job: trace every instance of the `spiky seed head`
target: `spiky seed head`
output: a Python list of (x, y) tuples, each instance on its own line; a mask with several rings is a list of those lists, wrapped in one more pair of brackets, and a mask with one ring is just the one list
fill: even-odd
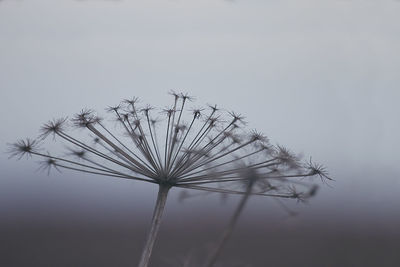
[(160, 119), (158, 118), (151, 118), (150, 121), (151, 125), (153, 126), (159, 122), (160, 122)]
[(194, 115), (194, 119), (195, 117), (196, 119), (201, 117), (201, 115), (204, 110), (203, 108), (195, 108), (191, 110), (193, 115)]
[(39, 138), (44, 139), (51, 134), (53, 137), (54, 138), (56, 134), (61, 132), (66, 129), (65, 128), (67, 123), (67, 118), (62, 118), (58, 119), (54, 119), (44, 124), (40, 129), (40, 133)]
[(75, 114), (71, 121), (74, 126), (80, 128), (84, 128), (91, 124), (93, 124), (99, 122), (101, 119), (97, 117), (94, 111), (90, 109), (82, 109), (80, 113)]
[(180, 97), (184, 100), (182, 101), (193, 101), (196, 99), (192, 96), (189, 96), (188, 93), (181, 93)]
[(117, 104), (119, 105), (111, 106), (110, 106), (107, 108), (106, 109), (107, 112), (118, 112), (121, 108), (121, 104)]
[(70, 152), (69, 154), (68, 152), (68, 154), (77, 158), (81, 159), (85, 158), (85, 157), (87, 153), (87, 151), (83, 149), (75, 149), (69, 148)]
[(10, 144), (9, 143), (9, 148), (8, 153), (10, 154), (10, 158), (16, 157), (20, 159), (25, 156), (29, 157), (32, 153), (37, 151), (38, 145), (38, 141), (28, 138), (24, 139), (21, 139), (14, 143)]
[(219, 109), (219, 107), (218, 109), (216, 104), (214, 105), (207, 104), (207, 106), (211, 109), (213, 113), (217, 112)]
[(149, 105), (145, 105), (147, 106), (141, 109), (141, 111), (146, 115), (144, 116), (148, 116), (150, 111), (151, 110), (155, 109), (151, 106)]
[(328, 176), (330, 175), (326, 169), (326, 167), (320, 164), (313, 162), (311, 158), (310, 158), (309, 162), (306, 164), (306, 168), (310, 171), (310, 175), (317, 175), (321, 178), (322, 182), (324, 179), (330, 180), (334, 180)]
[(161, 111), (167, 115), (167, 117), (171, 117), (172, 115), (176, 110), (173, 108), (165, 108)]
[(51, 169), (55, 169), (59, 172), (61, 172), (61, 171), (57, 166), (57, 161), (53, 158), (46, 158), (46, 159), (40, 162), (39, 163), (39, 168), (37, 169), (41, 170), (46, 171), (48, 176), (50, 173)]
[(253, 141), (259, 141), (261, 143), (266, 143), (268, 142), (268, 138), (264, 135), (262, 133), (258, 132), (255, 130), (253, 130), (250, 135), (250, 140)]
[[(233, 112), (218, 112), (217, 106), (211, 106), (206, 116), (202, 114), (203, 109), (198, 108), (191, 110), (194, 117), (190, 119), (190, 124), (185, 123), (185, 101), (193, 99), (186, 94), (173, 93), (175, 100), (173, 107), (164, 109), (167, 119), (163, 119), (166, 127), (160, 133), (154, 126), (156, 120), (150, 118), (149, 111), (153, 108), (149, 105), (142, 109), (135, 109), (137, 99), (123, 101), (120, 105), (109, 108), (122, 127), (117, 128), (123, 132), (113, 133), (92, 110), (83, 110), (71, 120), (76, 126), (88, 128), (89, 144), (85, 138), (76, 137), (75, 133), (69, 133), (64, 128), (65, 120), (55, 120), (50, 122), (42, 129), (44, 136), (57, 133), (62, 141), (75, 148), (64, 159), (60, 156), (56, 157), (35, 153), (35, 155), (53, 159), (46, 162), (46, 166), (62, 168), (113, 176), (162, 184), (167, 183), (173, 186), (190, 187), (212, 192), (218, 186), (227, 192), (230, 184), (235, 185), (238, 181), (248, 183), (259, 178), (265, 182), (257, 190), (274, 191), (271, 195), (298, 198), (305, 198), (315, 194), (316, 188), (307, 187), (305, 192), (294, 190), (298, 187), (303, 188), (304, 181), (293, 183), (294, 176), (300, 179), (314, 175), (327, 176), (325, 168), (312, 162), (308, 164), (299, 164), (299, 158), (284, 147), (273, 147), (268, 144), (268, 139), (262, 134), (256, 131), (245, 134), (243, 116)], [(10, 154), (16, 156), (30, 155), (35, 151), (36, 141), (24, 140), (13, 144)], [(294, 184), (293, 192), (287, 192), (285, 185)], [(95, 147), (92, 142), (100, 144)], [(194, 120), (201, 117), (201, 120)]]
[(181, 95), (177, 93), (173, 90), (171, 90), (167, 93), (173, 96), (176, 102), (180, 97)]
[(299, 158), (288, 149), (282, 146), (278, 145), (277, 148), (276, 154), (276, 158), (283, 164), (284, 164), (288, 166), (291, 168), (295, 168), (299, 167)]
[(124, 99), (122, 102), (129, 105), (129, 106), (134, 107), (136, 103), (140, 102), (139, 101), (139, 98), (137, 97), (133, 97), (129, 99)]
[(232, 119), (232, 123), (235, 123), (239, 122), (244, 124), (245, 123), (244, 121), (245, 117), (240, 114), (236, 113), (232, 111), (227, 114), (231, 115)]
[(216, 126), (217, 122), (219, 122), (219, 117), (211, 117), (207, 120), (209, 120), (209, 124), (211, 128), (212, 127)]

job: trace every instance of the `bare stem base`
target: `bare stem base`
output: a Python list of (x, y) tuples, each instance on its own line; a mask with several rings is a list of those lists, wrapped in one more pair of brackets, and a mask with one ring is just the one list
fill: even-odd
[(146, 267), (148, 266), (153, 247), (158, 233), (162, 218), (164, 208), (166, 203), (167, 197), (170, 187), (171, 186), (165, 185), (159, 185), (159, 189), (155, 206), (151, 223), (151, 227), (146, 240), (145, 246), (144, 246), (140, 261), (138, 267)]

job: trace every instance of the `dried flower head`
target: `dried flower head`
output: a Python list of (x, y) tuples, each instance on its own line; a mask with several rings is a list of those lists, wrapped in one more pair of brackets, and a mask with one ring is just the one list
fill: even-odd
[[(298, 157), (282, 146), (273, 147), (264, 135), (256, 131), (246, 131), (243, 115), (232, 112), (226, 112), (210, 105), (207, 109), (186, 107), (194, 98), (186, 94), (172, 92), (173, 99), (171, 107), (160, 110), (165, 119), (159, 120), (154, 117), (154, 113), (160, 114), (156, 109), (148, 105), (138, 107), (138, 98), (124, 100), (119, 104), (106, 109), (117, 126), (111, 128), (106, 119), (101, 119), (93, 110), (84, 109), (69, 120), (65, 118), (53, 120), (43, 125), (40, 131), (40, 139), (45, 142), (52, 136), (60, 147), (48, 153), (42, 153), (37, 148), (37, 141), (29, 139), (18, 141), (11, 145), (10, 155), (20, 157), (30, 155), (42, 158), (41, 168), (48, 172), (53, 168), (57, 170), (64, 169), (112, 177), (148, 182), (159, 185), (159, 192), (151, 230), (139, 266), (147, 266), (159, 224), (168, 191), (171, 187), (175, 187), (221, 193), (247, 195), (250, 187), (242, 184), (256, 184), (260, 186), (251, 186), (251, 194), (256, 195), (283, 198), (294, 198), (302, 200), (315, 194), (314, 186), (298, 179), (318, 175), (322, 178), (328, 178), (324, 166), (313, 163), (301, 164)], [(75, 129), (82, 129), (78, 133)]]
[(35, 152), (38, 146), (38, 141), (27, 138), (25, 140), (21, 139), (14, 143), (10, 144), (9, 143), (9, 148), (8, 153), (10, 154), (10, 158), (16, 157), (20, 159), (25, 156), (27, 157), (31, 156), (32, 153)]

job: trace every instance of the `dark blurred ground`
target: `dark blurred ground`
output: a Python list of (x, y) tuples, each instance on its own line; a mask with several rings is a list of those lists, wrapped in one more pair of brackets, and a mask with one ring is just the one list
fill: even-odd
[[(284, 224), (253, 223), (249, 225), (242, 223), (237, 228), (232, 238), (221, 256), (221, 266), (233, 266), (237, 263), (247, 263), (243, 266), (394, 266), (400, 266), (400, 230), (396, 233), (377, 228), (359, 230), (356, 226), (345, 228), (332, 225), (325, 227), (321, 225), (304, 225), (297, 227), (288, 227)], [(136, 266), (147, 227), (143, 224), (133, 225), (118, 224), (114, 225), (102, 225), (96, 222), (71, 225), (63, 224), (47, 225), (26, 222), (22, 224), (2, 225), (0, 249), (1, 253), (0, 266)], [(223, 222), (211, 223), (205, 221), (177, 221), (163, 224), (155, 250), (151, 266), (157, 267), (168, 266), (179, 266), (179, 261), (190, 255), (204, 255), (204, 250), (217, 235)]]
[[(157, 188), (151, 185), (73, 174), (59, 174), (52, 176), (35, 174), (24, 176), (27, 171), (16, 167), (13, 173), (4, 173), (0, 178), (0, 267), (43, 266), (55, 267), (74, 266), (78, 267), (95, 266), (136, 266), (139, 258), (151, 217)], [(346, 175), (336, 175), (337, 179), (331, 186), (321, 186), (321, 192), (307, 204), (290, 201), (284, 203), (299, 216), (290, 217), (273, 199), (253, 197), (249, 200), (227, 245), (221, 254), (219, 267), (277, 267), (372, 266), (400, 267), (400, 224), (398, 174), (380, 171), (380, 176), (369, 170), (363, 170), (370, 176), (347, 171)], [(180, 190), (173, 190), (167, 204), (160, 232), (151, 262), (151, 267), (181, 267), (179, 263), (191, 255), (195, 258), (202, 258), (228, 222), (240, 198), (233, 196), (221, 202), (220, 196), (189, 192), (193, 196), (179, 203)], [(199, 267), (195, 263), (188, 266)]]

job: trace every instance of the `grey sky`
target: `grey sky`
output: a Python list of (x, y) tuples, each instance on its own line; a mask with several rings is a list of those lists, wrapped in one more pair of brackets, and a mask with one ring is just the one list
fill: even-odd
[[(100, 110), (127, 97), (138, 96), (146, 103), (161, 107), (169, 104), (166, 92), (171, 89), (186, 91), (197, 97), (197, 104), (214, 103), (244, 114), (249, 122), (249, 127), (265, 132), (270, 139), (327, 165), (337, 180), (334, 190), (327, 190), (326, 197), (332, 200), (341, 195), (358, 191), (358, 203), (375, 188), (389, 199), (400, 189), (398, 159), (400, 124), (398, 102), (400, 98), (400, 52), (400, 4), (395, 1), (210, 1), (66, 1), (35, 0), (29, 1), (10, 1), (0, 3), (0, 97), (1, 151), (5, 150), (5, 143), (20, 137), (34, 136), (42, 123), (51, 118), (73, 114), (85, 106)], [(9, 163), (6, 155), (1, 154), (1, 168), (21, 167), (27, 162)], [(376, 177), (385, 171), (391, 173), (389, 177)]]

